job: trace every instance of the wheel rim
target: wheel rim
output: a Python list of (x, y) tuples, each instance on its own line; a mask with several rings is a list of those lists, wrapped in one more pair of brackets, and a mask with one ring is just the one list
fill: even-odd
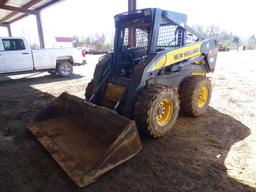
[(170, 120), (171, 119), (173, 115), (174, 109), (173, 101), (170, 99), (165, 99), (159, 104), (157, 112), (156, 121), (159, 126), (163, 126), (167, 125)]
[(62, 66), (62, 72), (67, 75), (68, 74), (70, 73), (72, 69), (71, 68), (69, 65), (65, 64)]
[(200, 89), (199, 94), (199, 96), (197, 100), (197, 104), (199, 108), (203, 108), (207, 102), (208, 98), (208, 90), (206, 86), (202, 86)]

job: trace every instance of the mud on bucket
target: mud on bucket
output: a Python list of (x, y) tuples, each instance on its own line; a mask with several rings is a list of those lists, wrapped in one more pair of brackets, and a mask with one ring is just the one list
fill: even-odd
[(45, 110), (38, 114), (34, 121), (28, 125), (29, 128), (35, 136), (76, 184), (82, 187), (94, 182), (97, 177), (118, 165), (131, 158), (142, 149), (142, 146), (136, 126), (134, 121), (128, 119), (107, 108), (94, 105), (84, 101), (80, 98), (64, 93), (51, 103)]

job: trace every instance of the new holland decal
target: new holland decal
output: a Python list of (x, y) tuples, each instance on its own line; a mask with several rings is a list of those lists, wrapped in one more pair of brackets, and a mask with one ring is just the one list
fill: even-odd
[(186, 58), (190, 56), (200, 52), (200, 49), (198, 48), (191, 50), (181, 53), (174, 55), (174, 60), (180, 60), (184, 58)]
[(166, 53), (166, 54), (161, 56), (156, 64), (154, 65), (153, 70), (157, 70), (162, 68), (182, 61), (188, 59), (196, 57), (201, 55), (201, 49), (200, 51), (201, 45), (201, 43), (197, 43), (197, 44), (190, 45), (182, 48), (176, 49)]

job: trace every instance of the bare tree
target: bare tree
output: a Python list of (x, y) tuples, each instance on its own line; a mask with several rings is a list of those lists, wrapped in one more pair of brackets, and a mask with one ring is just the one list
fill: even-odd
[(249, 49), (256, 49), (256, 39), (255, 35), (252, 35), (247, 39), (246, 44), (246, 48)]

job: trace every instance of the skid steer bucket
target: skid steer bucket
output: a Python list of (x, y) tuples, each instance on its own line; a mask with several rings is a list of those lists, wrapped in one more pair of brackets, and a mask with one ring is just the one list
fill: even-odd
[(28, 126), (31, 131), (74, 182), (81, 187), (85, 186), (95, 181), (96, 178), (107, 171), (131, 158), (142, 149), (141, 141), (134, 121), (132, 121), (124, 117), (109, 109), (86, 102), (79, 98), (64, 93), (56, 99), (30, 123)]

